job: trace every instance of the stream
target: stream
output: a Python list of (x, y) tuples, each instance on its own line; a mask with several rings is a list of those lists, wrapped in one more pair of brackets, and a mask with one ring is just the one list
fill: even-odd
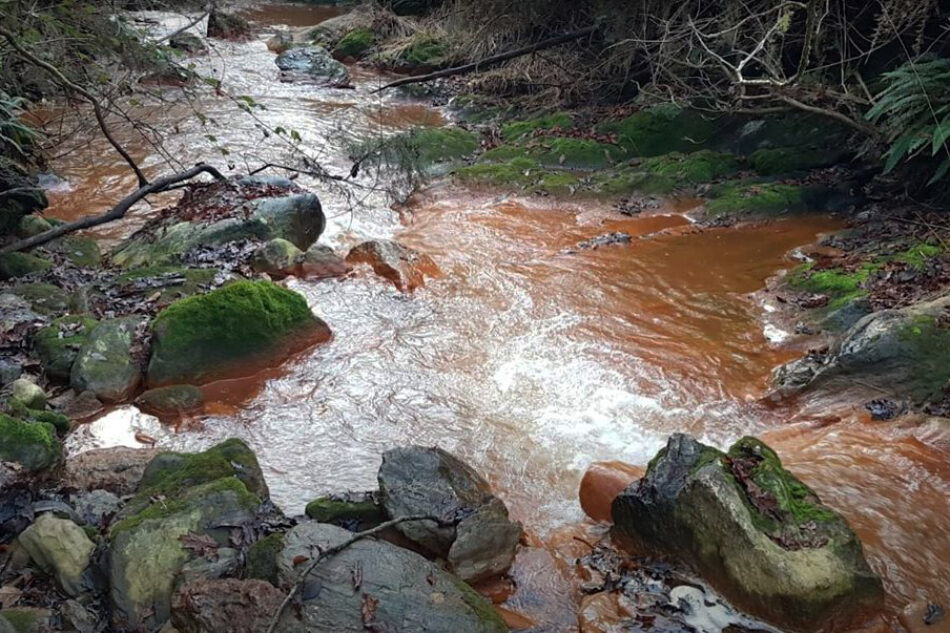
[[(307, 501), (332, 491), (373, 489), (381, 452), (401, 444), (437, 445), (458, 455), (487, 477), (519, 521), (542, 538), (585, 519), (576, 498), (579, 480), (592, 461), (616, 460), (645, 465), (673, 432), (687, 432), (721, 447), (748, 433), (760, 435), (776, 449), (790, 468), (849, 520), (864, 542), (871, 566), (885, 579), (891, 616), (912, 600), (929, 599), (950, 607), (950, 458), (913, 427), (870, 420), (860, 403), (825, 401), (776, 407), (761, 401), (772, 368), (803, 353), (781, 345), (782, 328), (763, 319), (770, 307), (757, 294), (768, 278), (793, 265), (788, 253), (841, 226), (834, 217), (808, 216), (755, 226), (697, 230), (687, 218), (695, 200), (673, 200), (637, 217), (623, 217), (607, 204), (566, 198), (517, 197), (437, 183), (414, 196), (396, 213), (368, 174), (351, 196), (302, 176), (297, 182), (319, 193), (329, 222), (322, 241), (341, 251), (366, 238), (393, 238), (434, 258), (442, 274), (408, 296), (366, 271), (342, 280), (288, 282), (333, 329), (333, 339), (253, 378), (216, 386), (219, 399), (204, 416), (171, 429), (127, 406), (113, 411), (75, 434), (72, 450), (134, 441), (127, 429), (140, 428), (171, 450), (197, 450), (228, 437), (242, 437), (257, 451), (275, 502), (289, 514), (301, 513)], [(298, 131), (303, 147), (333, 173), (348, 173), (347, 145), (422, 125), (440, 125), (452, 116), (445, 110), (370, 91), (387, 77), (352, 67), (355, 90), (328, 89), (282, 80), (264, 41), (273, 25), (310, 26), (339, 12), (334, 8), (272, 5), (249, 14), (265, 26), (258, 39), (244, 43), (212, 42), (212, 54), (193, 60), (200, 72), (218, 77), (232, 94), (249, 95), (266, 109), (254, 110), (261, 122)], [(165, 99), (139, 105), (133, 114), (169, 131), (163, 147), (185, 166), (201, 160), (233, 164), (235, 172), (280, 159), (286, 148), (276, 139), (265, 139), (254, 119), (211, 90), (201, 91), (197, 105), (214, 126), (202, 123), (189, 102), (167, 89)], [(70, 146), (52, 165), (61, 179), (51, 186), (49, 215), (69, 220), (101, 211), (135, 188), (134, 177), (100, 138)], [(112, 245), (175, 196), (166, 196), (93, 234)], [(118, 134), (151, 174), (165, 169), (161, 156), (127, 125)], [(577, 243), (618, 230), (633, 236), (630, 244), (578, 250)], [(551, 615), (550, 631), (571, 630), (567, 616)]]

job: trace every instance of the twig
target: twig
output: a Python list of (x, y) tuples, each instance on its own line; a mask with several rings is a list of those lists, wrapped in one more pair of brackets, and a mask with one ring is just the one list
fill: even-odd
[(404, 78), (387, 84), (374, 90), (373, 93), (381, 92), (390, 88), (416, 83), (421, 83), (444, 77), (453, 76), (481, 70), (527, 54), (579, 39), (594, 34), (601, 26), (597, 24), (586, 28), (567, 33), (538, 42), (532, 45), (489, 57), (472, 63), (450, 68), (419, 76)]
[(294, 584), (276, 611), (265, 633), (274, 633), (281, 616), (311, 573), (323, 560), (344, 550), (360, 540), (378, 535), (388, 529), (405, 522), (426, 520), (435, 522), (442, 526), (454, 525), (454, 523), (429, 515), (418, 515), (402, 517), (384, 522), (379, 525), (365, 531), (356, 533), (350, 538), (336, 545), (320, 551), (316, 557), (303, 572), (300, 577)]
[(47, 71), (65, 88), (84, 97), (93, 107), (95, 117), (102, 133), (113, 147), (122, 157), (136, 175), (140, 187), (148, 186), (148, 181), (139, 167), (129, 154), (112, 135), (105, 120), (105, 115), (98, 99), (90, 92), (70, 80), (55, 66), (38, 58), (20, 44), (15, 35), (7, 29), (0, 26), (0, 36), (4, 37), (15, 51), (24, 59), (34, 65)]
[(59, 225), (49, 230), (29, 238), (21, 240), (1, 249), (0, 254), (5, 254), (39, 246), (68, 233), (96, 226), (122, 218), (134, 204), (151, 194), (157, 193), (168, 190), (170, 186), (193, 178), (202, 173), (208, 173), (219, 181), (226, 179), (219, 171), (210, 165), (199, 164), (187, 170), (159, 178), (152, 182), (147, 184), (120, 201), (117, 205), (107, 212), (96, 216), (89, 216), (70, 223)]

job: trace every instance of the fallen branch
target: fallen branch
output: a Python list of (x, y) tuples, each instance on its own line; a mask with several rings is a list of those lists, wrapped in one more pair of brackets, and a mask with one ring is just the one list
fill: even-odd
[(91, 93), (84, 88), (71, 81), (57, 68), (51, 64), (38, 58), (22, 46), (14, 34), (5, 28), (0, 27), (0, 34), (22, 58), (33, 65), (45, 70), (52, 75), (57, 82), (68, 91), (78, 94), (84, 98), (92, 105), (95, 117), (102, 133), (136, 175), (140, 187), (146, 186), (148, 181), (137, 164), (123, 147), (112, 135), (107, 125), (102, 107), (98, 99)]
[(120, 219), (125, 216), (129, 209), (146, 196), (168, 190), (172, 185), (189, 180), (202, 173), (208, 173), (217, 180), (225, 180), (224, 176), (216, 169), (209, 165), (199, 164), (187, 170), (159, 178), (143, 186), (122, 200), (110, 210), (98, 216), (89, 216), (73, 222), (59, 225), (47, 231), (19, 241), (0, 249), (0, 254), (5, 254), (39, 246), (64, 235), (76, 231), (93, 227)]
[(360, 540), (378, 535), (388, 529), (405, 522), (426, 520), (436, 522), (441, 526), (454, 525), (451, 521), (447, 522), (442, 519), (428, 515), (420, 515), (403, 517), (384, 522), (371, 529), (356, 533), (350, 538), (336, 545), (320, 551), (316, 557), (303, 572), (300, 577), (294, 584), (276, 611), (265, 633), (274, 633), (281, 616), (314, 569), (325, 559), (344, 550)]
[(387, 84), (374, 90), (374, 94), (387, 89), (415, 83), (421, 83), (444, 77), (476, 72), (528, 54), (582, 38), (593, 34), (601, 27), (597, 24), (586, 28), (567, 33), (544, 40), (531, 45), (493, 56), (471, 63), (438, 71), (423, 75), (404, 78)]

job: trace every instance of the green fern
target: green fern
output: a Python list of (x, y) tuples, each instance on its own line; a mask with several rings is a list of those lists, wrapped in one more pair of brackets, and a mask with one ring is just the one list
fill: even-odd
[(920, 62), (909, 62), (883, 75), (887, 86), (878, 96), (876, 103), (867, 114), (868, 120), (881, 126), (889, 145), (885, 155), (885, 172), (891, 172), (900, 162), (927, 156), (937, 164), (928, 185), (938, 182), (950, 172), (950, 78), (950, 58), (939, 58), (930, 61)]
[(19, 97), (11, 96), (4, 92), (0, 92), (0, 154), (5, 146), (11, 147), (22, 156), (27, 156), (27, 146), (39, 138), (39, 133), (28, 125), (22, 122), (21, 117), (27, 101)]

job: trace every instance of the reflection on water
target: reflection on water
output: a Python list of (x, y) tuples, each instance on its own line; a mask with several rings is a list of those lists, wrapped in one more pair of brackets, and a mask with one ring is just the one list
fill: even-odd
[[(581, 517), (575, 494), (583, 469), (592, 461), (618, 459), (643, 465), (673, 431), (687, 431), (721, 447), (744, 433), (765, 432), (792, 469), (849, 519), (864, 539), (874, 569), (885, 577), (895, 610), (904, 600), (923, 596), (950, 604), (948, 456), (889, 426), (845, 422), (825, 428), (780, 427), (791, 414), (757, 405), (771, 367), (795, 355), (768, 342), (759, 319), (761, 309), (748, 296), (786, 262), (783, 254), (836, 226), (820, 216), (762, 226), (698, 231), (674, 205), (642, 217), (624, 218), (596, 203), (508, 198), (438, 187), (412, 201), (402, 225), (368, 175), (353, 198), (301, 176), (300, 183), (318, 190), (330, 218), (325, 242), (340, 247), (362, 238), (393, 237), (433, 257), (444, 275), (409, 297), (369, 274), (343, 280), (288, 282), (332, 328), (335, 338), (257, 381), (220, 384), (210, 391), (209, 416), (176, 432), (122, 408), (75, 436), (70, 447), (86, 447), (108, 435), (119, 444), (138, 442), (134, 428), (168, 447), (193, 450), (230, 436), (242, 436), (257, 450), (275, 500), (289, 512), (300, 512), (307, 500), (334, 490), (373, 488), (381, 452), (400, 444), (438, 445), (458, 454), (488, 476), (520, 520), (539, 533)], [(416, 125), (438, 125), (444, 113), (369, 92), (384, 79), (362, 71), (350, 92), (281, 81), (262, 39), (240, 44), (216, 42), (211, 55), (195, 60), (199, 70), (220, 78), (234, 94), (247, 94), (264, 107), (251, 118), (209, 89), (195, 96), (209, 122), (204, 125), (188, 103), (170, 94), (133, 111), (165, 131), (165, 149), (181, 165), (209, 159), (227, 173), (285, 159), (285, 140), (265, 135), (258, 121), (299, 131), (303, 147), (334, 173), (348, 173), (347, 148), (352, 142)], [(103, 141), (93, 138), (54, 165), (70, 185), (51, 192), (50, 215), (70, 219), (103, 210), (136, 187), (134, 179)], [(315, 24), (324, 9), (296, 6), (261, 10), (254, 17), (272, 24)], [(125, 126), (116, 130), (151, 174), (170, 169), (137, 133)], [(108, 241), (124, 236), (170, 197), (136, 209), (127, 221), (96, 233)], [(633, 236), (630, 244), (578, 251), (576, 243), (617, 230)], [(544, 553), (525, 553), (516, 573), (547, 565)], [(547, 610), (551, 621), (567, 622), (571, 615)]]

